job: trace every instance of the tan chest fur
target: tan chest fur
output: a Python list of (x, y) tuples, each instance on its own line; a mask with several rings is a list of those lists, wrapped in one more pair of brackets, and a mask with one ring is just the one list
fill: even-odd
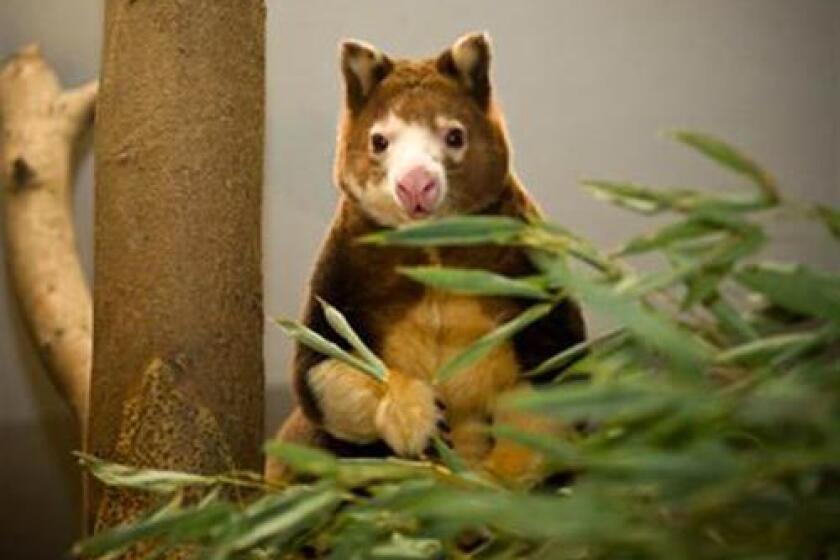
[[(389, 366), (409, 375), (431, 380), (440, 367), (505, 320), (502, 316), (503, 309), (496, 309), (485, 300), (470, 296), (456, 295), (428, 289), (423, 297), (390, 328), (383, 345), (383, 358)], [(461, 371), (452, 378), (437, 387), (438, 395), (446, 404), (450, 420), (489, 414), (498, 394), (514, 386), (518, 379), (519, 370), (512, 344), (504, 344), (491, 351), (487, 356)]]

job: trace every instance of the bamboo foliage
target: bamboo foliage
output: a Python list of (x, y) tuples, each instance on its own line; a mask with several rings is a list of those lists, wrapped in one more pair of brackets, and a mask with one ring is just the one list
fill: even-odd
[[(221, 491), (191, 505), (180, 498), (193, 482), (174, 472), (161, 507), (136, 524), (98, 535), (78, 546), (78, 553), (98, 554), (119, 549), (139, 539), (154, 543), (159, 551), (188, 542), (206, 558), (280, 558), (306, 554), (337, 558), (758, 558), (834, 558), (840, 556), (840, 351), (840, 277), (802, 265), (756, 262), (756, 254), (769, 240), (763, 226), (769, 212), (787, 204), (771, 175), (731, 146), (705, 135), (681, 131), (674, 138), (748, 182), (752, 189), (732, 196), (685, 189), (664, 190), (611, 181), (588, 181), (585, 185), (599, 197), (636, 213), (670, 215), (672, 222), (607, 254), (561, 227), (540, 221), (518, 222), (507, 218), (465, 217), (418, 224), (369, 236), (368, 243), (422, 246), (484, 244), (511, 244), (526, 247), (540, 274), (526, 278), (506, 278), (478, 271), (414, 268), (403, 273), (434, 288), (472, 294), (505, 295), (533, 300), (535, 306), (463, 352), (441, 371), (447, 377), (568, 296), (580, 300), (589, 311), (610, 317), (615, 328), (552, 357), (527, 375), (557, 371), (556, 380), (546, 388), (508, 398), (504, 405), (547, 415), (585, 427), (565, 438), (525, 432), (503, 425), (492, 427), (493, 437), (508, 438), (542, 452), (567, 481), (562, 485), (510, 492), (482, 473), (472, 471), (439, 441), (439, 461), (338, 459), (322, 451), (274, 443), (266, 449), (312, 482), (280, 488), (261, 487), (250, 498), (226, 499)], [(359, 361), (374, 375), (378, 360), (353, 340), (350, 325), (335, 316), (330, 323), (357, 351), (342, 358)], [(117, 465), (97, 464), (94, 474), (113, 483), (143, 486), (136, 471)], [(806, 204), (805, 216), (838, 235), (838, 211)], [(660, 269), (638, 272), (633, 258), (647, 254), (662, 256)], [(220, 489), (254, 479), (240, 473), (209, 484)], [(149, 478), (160, 485), (160, 472)]]

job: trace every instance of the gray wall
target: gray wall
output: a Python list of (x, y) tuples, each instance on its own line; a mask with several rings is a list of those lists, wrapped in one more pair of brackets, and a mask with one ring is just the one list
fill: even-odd
[[(552, 0), (507, 2), (429, 0), (425, 2), (354, 0), (315, 2), (304, 0), (269, 0), (268, 43), (268, 128), (265, 219), (266, 312), (272, 314), (296, 315), (306, 277), (336, 200), (330, 176), (339, 87), (335, 62), (336, 45), (341, 37), (364, 38), (397, 55), (424, 55), (437, 52), (465, 30), (489, 29), (495, 44), (494, 81), (507, 115), (520, 176), (554, 219), (609, 247), (639, 229), (639, 221), (591, 199), (575, 185), (580, 177), (624, 178), (664, 185), (709, 185), (724, 189), (739, 188), (737, 182), (660, 135), (679, 126), (708, 131), (729, 139), (772, 168), (788, 194), (840, 204), (840, 3), (835, 0), (642, 0), (630, 1)], [(0, 428), (0, 557), (42, 558), (66, 549), (76, 531), (77, 480), (67, 453), (77, 445), (70, 418), (34, 360), (4, 278), (0, 279)], [(3, 0), (0, 4), (0, 59), (23, 43), (38, 40), (67, 83), (75, 84), (98, 73), (101, 8), (99, 0)], [(836, 267), (836, 250), (818, 230), (781, 224), (778, 255), (796, 257)], [(266, 335), (267, 370), (271, 392), (268, 417), (271, 430), (283, 415), (288, 344), (269, 326)], [(81, 248), (88, 271), (91, 267), (91, 166), (88, 160), (80, 172), (76, 203)]]

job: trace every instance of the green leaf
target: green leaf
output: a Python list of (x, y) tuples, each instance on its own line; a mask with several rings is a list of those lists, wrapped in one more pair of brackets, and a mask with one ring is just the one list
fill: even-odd
[(713, 251), (708, 254), (703, 260), (703, 266), (709, 268), (719, 269), (732, 266), (733, 264), (754, 254), (763, 246), (766, 240), (766, 236), (760, 228), (756, 227), (750, 227), (724, 241)]
[(717, 229), (699, 220), (691, 219), (668, 225), (654, 233), (635, 238), (619, 250), (619, 255), (631, 255), (650, 251), (656, 249), (660, 249), (676, 242), (703, 237), (718, 233)]
[(623, 329), (614, 329), (608, 332), (573, 345), (550, 357), (534, 368), (523, 373), (523, 377), (536, 377), (555, 370), (561, 369), (585, 355), (593, 347), (606, 341), (621, 338), (626, 336), (626, 331)]
[(603, 542), (607, 539), (612, 543), (618, 542), (627, 530), (624, 521), (626, 513), (610, 507), (610, 502), (592, 493), (559, 498), (555, 496), (535, 494), (499, 492), (460, 492), (445, 488), (431, 492), (420, 502), (406, 506), (404, 510), (423, 519), (432, 519), (456, 527), (476, 527), (485, 524), (503, 527), (506, 532), (533, 538), (559, 538), (566, 542)]
[(440, 541), (436, 539), (407, 537), (399, 533), (394, 533), (388, 542), (374, 546), (370, 552), (372, 558), (404, 559), (409, 560), (416, 559), (420, 560), (432, 558), (439, 558), (442, 551), (442, 545)]
[(834, 209), (824, 205), (816, 205), (815, 210), (816, 214), (825, 225), (829, 231), (835, 238), (840, 239), (840, 211)]
[(710, 442), (672, 451), (663, 451), (653, 448), (646, 448), (627, 445), (619, 451), (614, 451), (599, 457), (591, 457), (587, 464), (588, 476), (593, 477), (592, 484), (605, 484), (612, 480), (626, 481), (633, 485), (650, 484), (666, 488), (667, 498), (683, 503), (686, 494), (718, 485), (743, 473), (742, 466), (736, 459), (722, 444)]
[(335, 529), (329, 535), (329, 541), (330, 549), (329, 553), (323, 556), (327, 560), (339, 560), (359, 558), (361, 560), (373, 547), (387, 530), (383, 525), (381, 515), (355, 513), (351, 515), (344, 516), (341, 522), (336, 524)]
[(468, 467), (461, 457), (456, 454), (439, 436), (435, 435), (432, 440), (435, 449), (443, 464), (454, 473), (459, 474), (469, 471)]
[(186, 486), (208, 486), (220, 483), (218, 478), (174, 471), (133, 467), (104, 461), (94, 456), (79, 452), (75, 452), (80, 464), (86, 468), (97, 478), (107, 485), (127, 487), (165, 494), (172, 493)]
[[(692, 257), (673, 258), (674, 267), (635, 278), (627, 277), (616, 286), (616, 291), (626, 295), (639, 297), (655, 291), (660, 291), (678, 282), (685, 282), (689, 288), (683, 305), (689, 305), (713, 292), (719, 282), (735, 263), (756, 252), (763, 246), (765, 239), (763, 232), (758, 228), (750, 228), (740, 232), (731, 234), (704, 253), (700, 253)], [(671, 257), (677, 257), (678, 253), (671, 253)]]
[(317, 352), (342, 362), (368, 375), (379, 382), (385, 382), (385, 377), (381, 374), (380, 370), (369, 363), (347, 352), (334, 343), (329, 341), (318, 333), (295, 321), (282, 318), (275, 318), (274, 321), (287, 336)]
[(772, 336), (749, 342), (729, 349), (717, 355), (716, 361), (721, 364), (756, 362), (760, 363), (766, 362), (768, 357), (795, 346), (808, 344), (815, 340), (819, 337), (819, 333), (810, 332), (790, 333)]
[(686, 131), (678, 131), (674, 133), (674, 138), (684, 144), (691, 147), (725, 167), (737, 173), (744, 175), (749, 178), (761, 189), (762, 201), (766, 204), (771, 205), (777, 203), (779, 199), (777, 188), (774, 179), (770, 176), (754, 162), (729, 145), (715, 138), (701, 133)]
[(686, 291), (680, 305), (681, 310), (687, 310), (699, 303), (707, 301), (714, 298), (722, 281), (726, 278), (729, 270), (725, 269), (721, 270), (708, 269), (699, 274), (687, 277), (685, 280)]
[(229, 548), (234, 551), (246, 550), (270, 538), (275, 539), (296, 530), (313, 517), (333, 510), (341, 500), (341, 495), (333, 489), (323, 489), (303, 496), (274, 515), (268, 516), (252, 526), (230, 543)]
[(177, 528), (185, 536), (206, 531), (210, 528), (228, 519), (232, 513), (232, 507), (224, 502), (214, 502), (206, 505), (199, 509), (181, 509), (180, 498), (145, 517), (128, 524), (101, 531), (75, 545), (72, 552), (77, 556), (98, 558), (107, 553), (120, 551), (136, 543), (157, 537), (172, 535)]
[(529, 325), (550, 313), (554, 305), (547, 303), (532, 306), (510, 321), (505, 323), (486, 335), (480, 338), (466, 349), (444, 364), (438, 371), (436, 375), (436, 382), (443, 382), (451, 378), (463, 369), (473, 364), (486, 356), (495, 348)]
[(688, 281), (697, 275), (702, 268), (703, 264), (701, 260), (687, 260), (668, 269), (660, 270), (641, 276), (628, 276), (615, 285), (615, 293), (623, 297), (638, 298), (644, 297), (650, 293), (663, 290), (681, 281)]
[(683, 393), (664, 387), (645, 387), (637, 382), (622, 381), (599, 384), (588, 384), (580, 383), (556, 386), (548, 389), (513, 395), (505, 400), (509, 406), (520, 409), (530, 410), (568, 421), (591, 420), (619, 423), (663, 414), (678, 407), (683, 398)]
[(330, 454), (320, 449), (282, 441), (270, 441), (265, 446), (266, 453), (270, 456), (279, 459), (288, 465), (295, 473), (312, 475), (320, 477), (329, 477), (335, 475), (338, 469), (338, 460)]
[(688, 189), (655, 189), (631, 183), (599, 180), (585, 180), (582, 185), (597, 198), (642, 214), (651, 215), (666, 211), (694, 214), (700, 212), (713, 212), (718, 211), (739, 213), (766, 208), (769, 204), (763, 200), (757, 201), (741, 196), (733, 196), (711, 195), (700, 191)]
[(552, 295), (542, 289), (533, 283), (525, 280), (509, 278), (498, 274), (481, 270), (472, 269), (446, 268), (433, 266), (400, 267), (400, 272), (416, 281), (432, 287), (456, 293), (489, 296), (503, 296), (542, 299), (551, 299)]
[(385, 460), (381, 460), (362, 458), (350, 458), (339, 460), (338, 480), (344, 486), (353, 487), (385, 481), (399, 481), (423, 477), (430, 477), (434, 475), (434, 471), (430, 468), (429, 464), (395, 458), (389, 458)]
[(361, 237), (360, 242), (382, 245), (398, 245), (427, 247), (431, 246), (497, 244), (514, 242), (523, 231), (527, 228), (528, 224), (516, 219), (499, 216), (462, 216), (409, 224), (398, 228), (379, 232)]
[(706, 306), (715, 317), (724, 330), (734, 334), (744, 340), (757, 340), (760, 336), (756, 329), (745, 320), (742, 313), (736, 309), (721, 295), (716, 295)]
[(363, 360), (371, 366), (371, 368), (377, 372), (377, 378), (382, 381), (386, 380), (387, 372), (387, 368), (380, 358), (371, 350), (357, 334), (349, 323), (344, 315), (337, 309), (324, 300), (318, 297), (326, 318), (331, 327), (355, 349)]
[(490, 432), (498, 439), (506, 439), (538, 451), (556, 463), (560, 463), (565, 467), (576, 467), (582, 465), (583, 459), (576, 446), (570, 441), (557, 436), (523, 430), (510, 425), (500, 424), (494, 424)]
[(636, 297), (618, 291), (612, 287), (594, 282), (574, 271), (559, 259), (554, 264), (554, 269), (551, 273), (570, 294), (595, 310), (613, 318), (647, 345), (670, 357), (681, 370), (699, 373), (704, 365), (711, 361), (708, 348), (661, 313), (648, 307)]
[(597, 198), (643, 214), (655, 214), (673, 207), (673, 199), (678, 195), (677, 191), (666, 193), (632, 183), (600, 180), (585, 180), (582, 185)]
[[(527, 253), (533, 264), (542, 272), (547, 273), (551, 271), (554, 261), (571, 256), (600, 272), (610, 279), (616, 279), (622, 277), (622, 270), (617, 261), (603, 254), (589, 243), (557, 226), (542, 224), (526, 232), (522, 237), (522, 243), (528, 247)], [(545, 278), (544, 285), (548, 288), (554, 288), (558, 286), (549, 273)]]
[(743, 285), (766, 296), (770, 301), (786, 309), (814, 317), (820, 317), (840, 324), (840, 277), (816, 272), (803, 266), (787, 267), (764, 265), (751, 265), (737, 272), (734, 277)]

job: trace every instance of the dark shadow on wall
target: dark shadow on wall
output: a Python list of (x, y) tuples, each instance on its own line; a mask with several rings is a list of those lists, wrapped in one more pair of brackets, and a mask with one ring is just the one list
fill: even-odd
[(46, 372), (39, 360), (20, 314), (21, 310), (11, 292), (4, 295), (8, 298), (10, 314), (14, 316), (11, 322), (14, 338), (30, 390), (37, 414), (30, 422), (0, 424), (0, 447), (3, 459), (0, 463), (0, 558), (32, 559), (69, 557), (69, 551), (80, 532), (81, 480), (72, 452), (81, 448), (79, 431), (72, 413), (49, 382)]
[(0, 443), (3, 459), (0, 463), (0, 558), (22, 560), (70, 558), (69, 550), (80, 531), (79, 510), (81, 498), (80, 481), (75, 463), (70, 451), (78, 447), (78, 439), (70, 412), (65, 415), (39, 416), (37, 423), (0, 425)]

